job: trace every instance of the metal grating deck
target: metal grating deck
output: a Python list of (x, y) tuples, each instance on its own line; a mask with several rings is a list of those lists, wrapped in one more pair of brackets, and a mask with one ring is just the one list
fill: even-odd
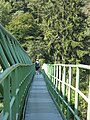
[(40, 75), (35, 75), (34, 78), (31, 88), (29, 92), (29, 95), (27, 103), (26, 111), (25, 116), (25, 120), (62, 120), (61, 116), (58, 111), (55, 105), (54, 104), (54, 103), (49, 94), (47, 89), (46, 84), (45, 82), (42, 74), (38, 74)]

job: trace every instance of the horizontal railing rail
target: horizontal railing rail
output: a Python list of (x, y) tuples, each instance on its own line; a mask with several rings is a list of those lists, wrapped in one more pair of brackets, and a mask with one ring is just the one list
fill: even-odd
[(46, 80), (49, 91), (55, 102), (62, 115), (64, 119), (69, 120), (90, 120), (90, 66), (86, 65), (73, 65), (55, 64), (45, 64), (44, 63), (43, 68), (45, 72), (44, 75)]
[(19, 120), (22, 114), (22, 111), (24, 104), (28, 89), (32, 81), (32, 80), (34, 73), (35, 69), (34, 71), (34, 64), (29, 65), (21, 64), (16, 64), (8, 68), (1, 74), (0, 75), (0, 91), (3, 95), (3, 113), (2, 120)]

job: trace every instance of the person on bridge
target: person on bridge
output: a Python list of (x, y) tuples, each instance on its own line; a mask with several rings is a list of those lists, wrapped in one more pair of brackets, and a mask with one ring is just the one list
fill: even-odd
[(35, 66), (36, 70), (36, 74), (39, 74), (40, 70), (40, 63), (38, 59), (36, 59)]

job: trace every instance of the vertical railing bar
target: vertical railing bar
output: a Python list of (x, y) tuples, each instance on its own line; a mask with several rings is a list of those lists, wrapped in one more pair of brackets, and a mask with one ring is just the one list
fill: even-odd
[(61, 65), (59, 65), (59, 84), (58, 88), (60, 92), (61, 86), (61, 81), (60, 83), (61, 79)]
[(18, 57), (18, 52), (15, 45), (15, 41), (12, 39), (11, 38), (11, 42), (13, 50), (17, 59), (19, 63), (21, 62), (19, 56)]
[(22, 62), (19, 55), (15, 44), (14, 41), (12, 41), (13, 47), (15, 51), (16, 56), (18, 59), (21, 64)]
[(22, 58), (22, 55), (21, 55), (19, 46), (15, 43), (16, 48), (18, 52), (19, 57), (21, 61), (21, 63), (25, 63), (24, 62)]
[(2, 42), (2, 46), (7, 56), (8, 60), (10, 63), (11, 64), (13, 65), (15, 63), (12, 56), (6, 43), (5, 40), (6, 39), (1, 30), (0, 29), (0, 33), (2, 38), (1, 44)]
[(25, 62), (29, 64), (30, 64), (30, 59), (28, 55), (27, 57), (27, 54), (23, 51), (22, 50), (23, 54), (23, 57)]
[(58, 87), (58, 64), (56, 67), (56, 90)]
[(4, 114), (7, 112), (9, 114), (9, 118), (7, 119), (10, 119), (10, 76), (8, 76), (4, 81)]
[(52, 73), (51, 69), (52, 71), (51, 67), (52, 67), (50, 64), (50, 75), (49, 73), (50, 83), (52, 79), (51, 73), (52, 75)]
[(89, 88), (88, 99), (88, 103), (87, 116), (87, 120), (90, 120), (90, 70), (89, 72)]
[(63, 68), (63, 73), (62, 80), (63, 82), (62, 87), (62, 91), (64, 97), (65, 89), (65, 84), (64, 86), (65, 80), (65, 65)]
[[(78, 115), (78, 105), (79, 97), (78, 93), (79, 85), (79, 67), (76, 67), (76, 85), (75, 98), (75, 115)], [(74, 118), (75, 120), (75, 117)]]
[(28, 57), (27, 55), (25, 51), (24, 50), (25, 56), (27, 59), (27, 63), (30, 64), (31, 62), (29, 55)]
[[(62, 81), (63, 81), (62, 85), (62, 89), (63, 101), (65, 98), (65, 83), (64, 85), (65, 81), (65, 77), (66, 73), (65, 66), (63, 68), (63, 72)], [(62, 110), (64, 113), (64, 101), (62, 104)]]
[(0, 58), (2, 61), (4, 68), (4, 69), (9, 67), (9, 64), (7, 59), (4, 53), (2, 46), (0, 44)]
[[(68, 104), (70, 107), (71, 97), (71, 91), (70, 86), (68, 86)], [(69, 67), (69, 85), (72, 85), (71, 84), (71, 76), (72, 78), (71, 73), (72, 75), (71, 71), (71, 67)], [(67, 110), (67, 120), (70, 120), (70, 111), (68, 107)]]
[(53, 65), (51, 65), (52, 72), (51, 76), (52, 74), (52, 84), (53, 82)]
[(16, 63), (18, 63), (19, 62), (16, 56), (15, 57), (15, 53), (12, 45), (10, 40), (8, 39), (11, 39), (7, 36), (6, 35), (7, 39), (7, 43), (8, 41), (10, 51)]
[(15, 105), (16, 109), (16, 120), (18, 119), (18, 110), (19, 112), (18, 108), (19, 110), (19, 105), (18, 101), (19, 97), (19, 75), (18, 77), (19, 73), (19, 67), (15, 69), (16, 81), (16, 89), (15, 93), (16, 97), (16, 107)]
[(25, 63), (26, 63), (25, 57), (23, 55), (23, 51), (20, 50), (22, 49), (18, 46), (19, 51), (21, 56), (21, 58), (24, 64)]
[(21, 57), (20, 51), (19, 51), (17, 42), (15, 40), (14, 45), (16, 53), (19, 53), (17, 54), (16, 54), (21, 64), (22, 62), (23, 64)]
[[(13, 98), (14, 96), (16, 100), (16, 89), (17, 89), (16, 86), (17, 81), (16, 77), (17, 78), (16, 74), (17, 76), (16, 72), (17, 68), (12, 72), (11, 77), (11, 83), (12, 81), (11, 88), (11, 92)], [(15, 102), (11, 107), (11, 114), (12, 112), (11, 116), (11, 120), (14, 120), (16, 116), (16, 108), (17, 104), (16, 106), (16, 101)], [(12, 116), (13, 116), (13, 117), (12, 118)]]
[(21, 62), (22, 63), (23, 63), (22, 58), (20, 52), (19, 48), (18, 50), (19, 47), (15, 41), (15, 46), (17, 53), (18, 51), (18, 56)]
[(56, 66), (54, 64), (54, 87), (55, 85), (55, 70)]

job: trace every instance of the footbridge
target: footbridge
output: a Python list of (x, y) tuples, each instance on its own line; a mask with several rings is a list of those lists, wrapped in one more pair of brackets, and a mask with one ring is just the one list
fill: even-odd
[(77, 65), (55, 64), (43, 64), (41, 73), (37, 74), (35, 72), (35, 66), (31, 61), (29, 56), (28, 55), (20, 45), (16, 39), (1, 25), (0, 26), (0, 120), (90, 120), (90, 66), (86, 65)]

